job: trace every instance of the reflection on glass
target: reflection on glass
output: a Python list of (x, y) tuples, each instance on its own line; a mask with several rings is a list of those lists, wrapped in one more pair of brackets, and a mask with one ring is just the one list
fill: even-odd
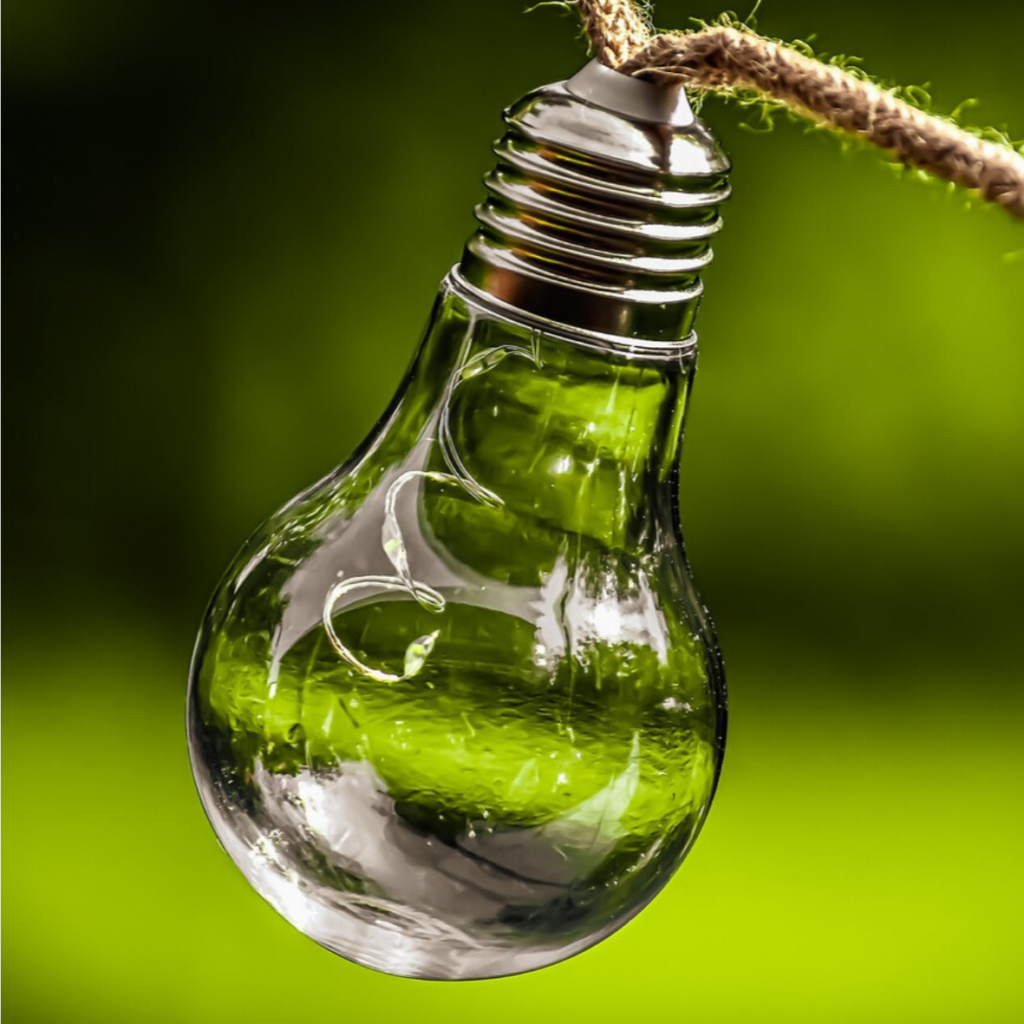
[(255, 887), (290, 921), (329, 949), (367, 966), (416, 977), (487, 977), (529, 970), (571, 956), (618, 928), (648, 902), (678, 867), (705, 817), (717, 780), (724, 733), (724, 692), (715, 642), (689, 577), (677, 524), (676, 469), (693, 349), (670, 345), (641, 354), (530, 329), (481, 304), (451, 278), (438, 301), (423, 344), (391, 409), (356, 457), (275, 515), (241, 552), (214, 598), (196, 650), (189, 706), (190, 742), (198, 787), (221, 841)]

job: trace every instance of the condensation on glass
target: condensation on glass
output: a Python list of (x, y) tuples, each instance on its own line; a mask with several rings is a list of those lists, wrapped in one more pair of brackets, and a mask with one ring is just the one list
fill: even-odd
[(387, 972), (424, 978), (484, 978), (532, 970), (571, 956), (613, 932), (645, 906), (677, 869), (705, 819), (720, 770), (725, 728), (724, 685), (717, 647), (687, 567), (678, 524), (678, 455), (696, 351), (692, 320), (725, 186), (726, 162), (681, 95), (591, 65), (573, 80), (533, 93), (512, 109), (476, 234), (442, 288), (419, 351), (390, 409), (354, 458), (278, 512), (243, 548), (216, 593), (196, 646), (189, 700), (189, 739), (197, 786), (218, 838), (255, 888), (296, 927), (341, 956)]

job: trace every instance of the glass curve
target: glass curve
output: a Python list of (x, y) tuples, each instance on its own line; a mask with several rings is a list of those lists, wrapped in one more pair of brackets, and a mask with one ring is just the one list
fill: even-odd
[(725, 690), (718, 648), (686, 563), (677, 519), (678, 457), (696, 350), (672, 345), (642, 351), (606, 350), (502, 317), (449, 281), (442, 289), (419, 351), (391, 407), (356, 457), (280, 510), (240, 551), (213, 598), (197, 643), (189, 689), (188, 728), (193, 771), (205, 809), (223, 846), (259, 893), (296, 927), (340, 956), (379, 970), (420, 978), (484, 978), (523, 972), (562, 960), (600, 941), (645, 907), (678, 867), (706, 817), (720, 770), (725, 731)]

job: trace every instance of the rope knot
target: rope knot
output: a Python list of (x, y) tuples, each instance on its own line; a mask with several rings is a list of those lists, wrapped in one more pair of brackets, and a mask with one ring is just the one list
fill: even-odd
[(986, 200), (997, 204), (1016, 217), (1024, 219), (1024, 157), (1011, 147), (981, 139), (946, 119), (926, 113), (876, 85), (832, 65), (825, 64), (792, 47), (765, 38), (747, 29), (718, 25), (692, 32), (651, 35), (648, 20), (632, 0), (575, 0), (594, 53), (604, 63), (623, 74), (682, 82), (687, 88), (700, 91), (753, 92), (765, 100), (785, 107), (819, 124), (862, 139), (894, 154), (904, 164), (978, 193)]

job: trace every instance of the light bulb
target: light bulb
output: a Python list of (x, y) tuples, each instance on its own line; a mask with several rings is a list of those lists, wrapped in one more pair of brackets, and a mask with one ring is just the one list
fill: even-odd
[(724, 680), (711, 627), (690, 578), (678, 525), (677, 470), (683, 418), (697, 350), (692, 325), (728, 163), (678, 90), (631, 79), (593, 62), (569, 81), (538, 90), (511, 108), (475, 236), (442, 287), (418, 353), (390, 409), (354, 458), (274, 515), (243, 548), (216, 592), (197, 643), (189, 696), (190, 750), (199, 793), (220, 841), (258, 892), (298, 929), (349, 960), (395, 974), (428, 978), (484, 978), (523, 972), (562, 960), (600, 941), (643, 908), (678, 868), (705, 818), (720, 770), (725, 728)]

